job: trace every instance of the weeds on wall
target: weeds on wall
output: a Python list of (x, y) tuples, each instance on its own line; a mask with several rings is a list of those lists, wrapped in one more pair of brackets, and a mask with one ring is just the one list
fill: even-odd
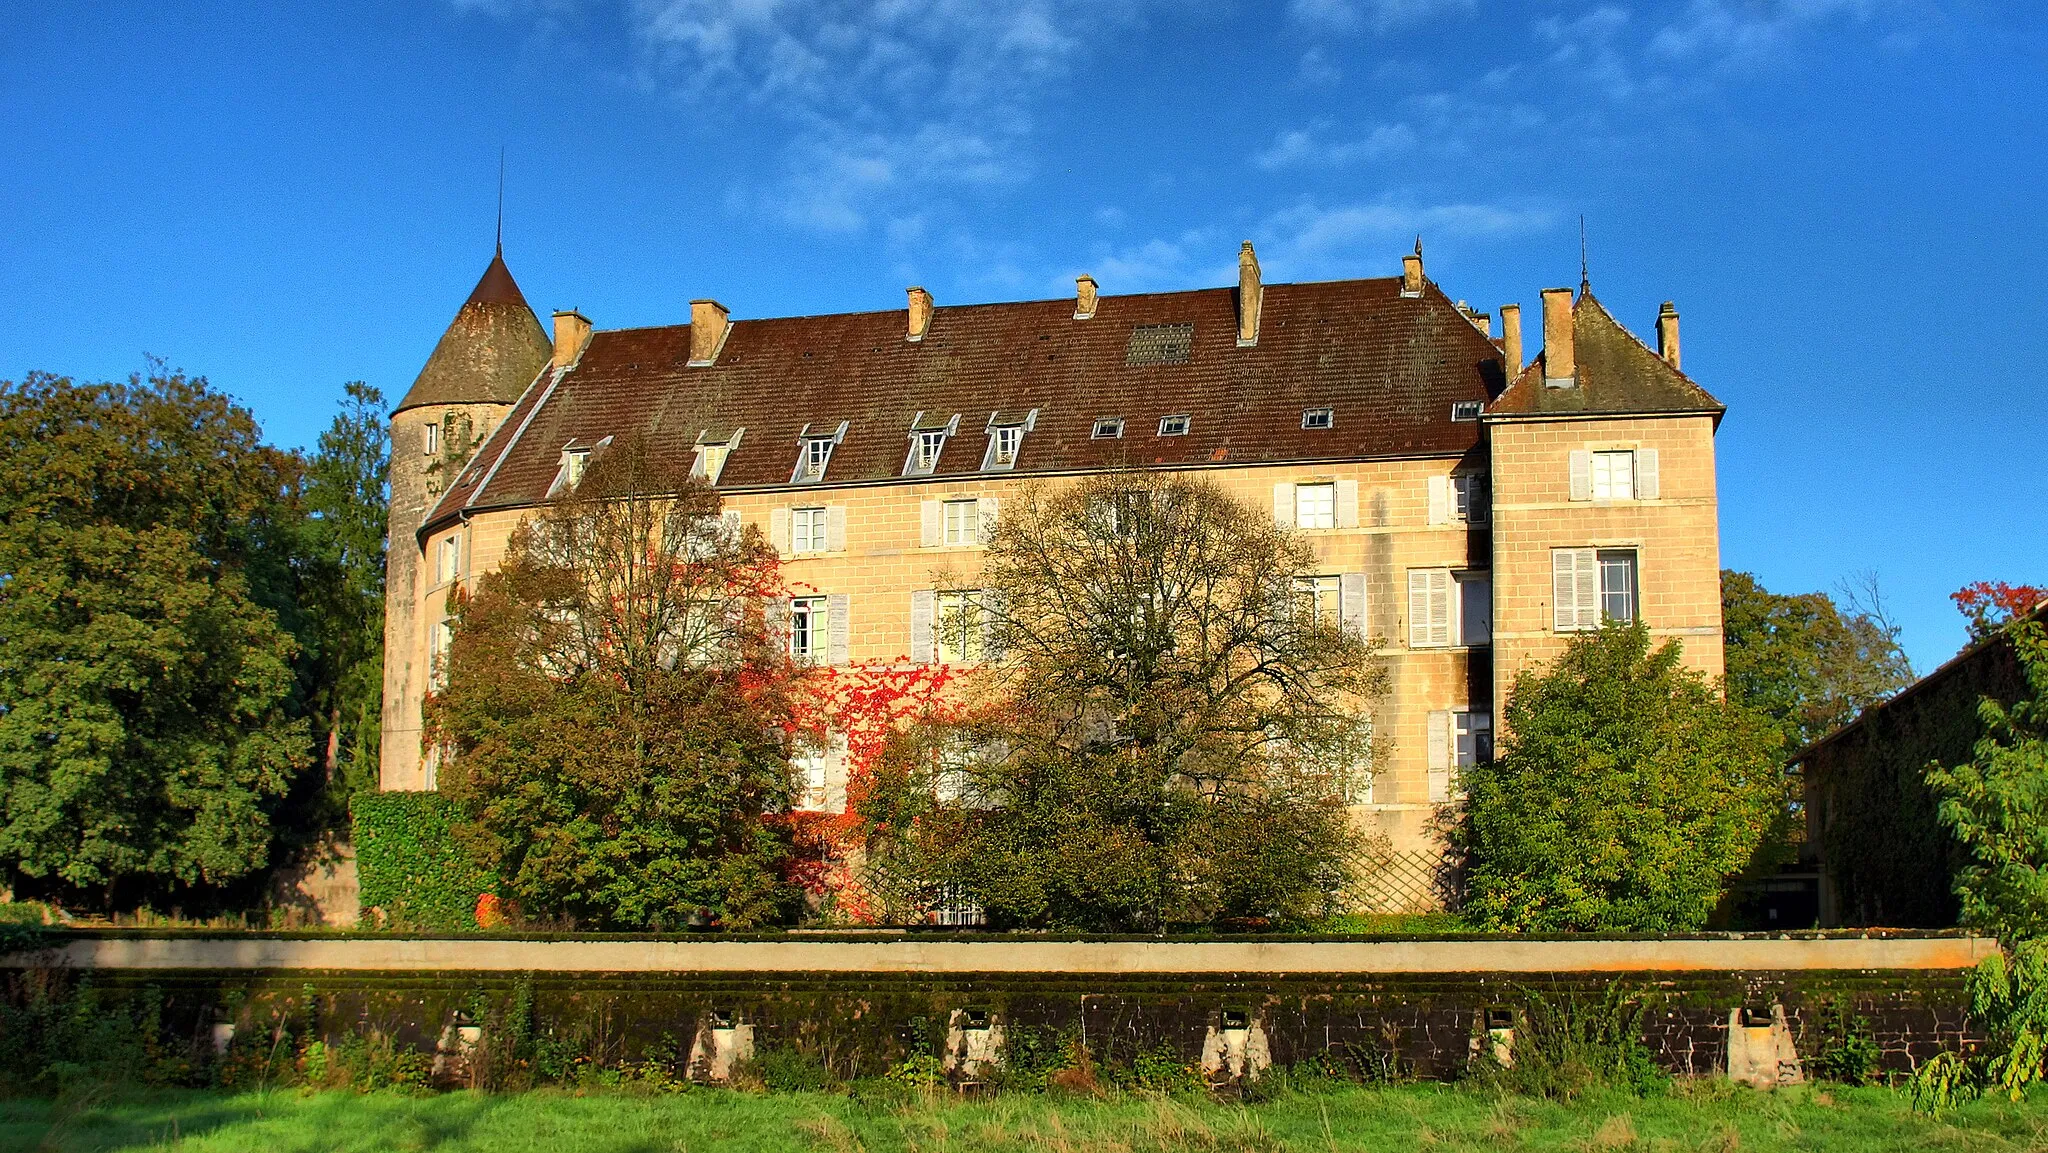
[(1807, 1054), (1806, 1069), (1814, 1078), (1854, 1086), (1873, 1084), (1880, 1072), (1882, 1051), (1874, 1038), (1869, 1020), (1852, 1014), (1846, 999), (1838, 997), (1821, 1003), (1814, 1009), (1811, 1027), (1798, 1045), (1801, 1052)]
[(1643, 998), (1615, 982), (1597, 1000), (1570, 995), (1553, 998), (1533, 989), (1519, 990), (1525, 1007), (1515, 1021), (1510, 1062), (1496, 1061), (1486, 1037), (1479, 1037), (1472, 1072), (1479, 1083), (1525, 1095), (1569, 1102), (1595, 1090), (1618, 1089), (1639, 1095), (1662, 1094), (1671, 1084), (1670, 1074), (1659, 1066), (1641, 1038), (1646, 1007)]

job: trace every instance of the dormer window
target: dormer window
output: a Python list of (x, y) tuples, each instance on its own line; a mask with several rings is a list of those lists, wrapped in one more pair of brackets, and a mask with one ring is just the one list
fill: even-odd
[(690, 472), (691, 479), (714, 485), (718, 483), (723, 468), (731, 453), (738, 446), (744, 429), (735, 429), (729, 432), (718, 430), (705, 430), (699, 437), (694, 449), (695, 457)]
[(904, 476), (930, 475), (935, 471), (943, 452), (946, 441), (957, 430), (959, 415), (954, 414), (946, 418), (929, 417), (925, 412), (920, 411), (913, 420), (910, 437), (911, 443), (910, 453), (905, 465)]
[(847, 422), (843, 421), (831, 432), (816, 431), (813, 425), (807, 424), (799, 436), (800, 451), (791, 483), (816, 483), (823, 480), (834, 448), (845, 436), (848, 426)]
[(1177, 414), (1161, 417), (1158, 428), (1158, 436), (1180, 436), (1185, 435), (1189, 432), (1191, 419), (1188, 414)]
[(1024, 435), (1034, 426), (1038, 409), (1034, 409), (1024, 413), (1000, 412), (992, 414), (988, 428), (989, 442), (983, 465), (983, 470), (1006, 470), (1014, 468), (1020, 452)]
[(563, 451), (558, 472), (548, 491), (547, 495), (551, 498), (572, 490), (580, 483), (586, 471), (591, 453), (589, 448), (577, 449), (567, 449)]
[(1120, 439), (1123, 434), (1124, 423), (1122, 417), (1100, 417), (1095, 420), (1091, 435), (1092, 439)]
[(1334, 427), (1334, 410), (1328, 406), (1303, 409), (1301, 428), (1311, 430), (1326, 430)]
[(1451, 419), (1455, 422), (1475, 422), (1480, 418), (1482, 407), (1482, 402), (1476, 401), (1459, 401), (1453, 403), (1451, 407)]

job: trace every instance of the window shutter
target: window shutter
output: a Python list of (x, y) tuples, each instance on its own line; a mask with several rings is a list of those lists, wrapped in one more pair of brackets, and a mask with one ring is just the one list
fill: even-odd
[(1354, 479), (1341, 479), (1336, 482), (1336, 525), (1341, 528), (1356, 528), (1359, 524), (1359, 493), (1358, 482)]
[(928, 664), (934, 660), (934, 623), (936, 612), (936, 592), (932, 590), (919, 590), (911, 593), (911, 647), (910, 656), (913, 663)]
[(1450, 573), (1444, 569), (1410, 570), (1409, 643), (1410, 648), (1443, 646), (1450, 644)]
[(849, 607), (850, 597), (846, 594), (832, 594), (827, 597), (828, 611), (828, 643), (829, 663), (833, 665), (844, 665), (849, 663), (850, 635)]
[(1574, 501), (1586, 501), (1592, 499), (1592, 453), (1588, 450), (1575, 450), (1570, 453), (1569, 470), (1570, 499)]
[(1448, 570), (1432, 570), (1429, 574), (1430, 616), (1430, 644), (1447, 646), (1452, 643), (1451, 628), (1451, 578)]
[(786, 598), (772, 597), (766, 599), (763, 608), (764, 623), (772, 642), (781, 645), (786, 653), (788, 646), (788, 628), (790, 603)]
[(1294, 485), (1291, 483), (1275, 483), (1273, 487), (1273, 515), (1275, 524), (1283, 528), (1295, 528)]
[(1450, 800), (1450, 783), (1452, 755), (1452, 714), (1448, 711), (1441, 710), (1428, 713), (1428, 800), (1434, 804)]
[(1339, 611), (1342, 625), (1345, 630), (1362, 639), (1367, 638), (1366, 591), (1366, 576), (1362, 573), (1345, 573), (1340, 575), (1339, 590)]
[(920, 506), (920, 547), (932, 548), (941, 546), (943, 539), (943, 510), (941, 502), (933, 500), (924, 500)]
[(1577, 626), (1577, 591), (1576, 572), (1577, 550), (1558, 549), (1553, 551), (1553, 629), (1560, 632), (1573, 631)]
[(779, 507), (771, 510), (769, 535), (772, 546), (780, 552), (786, 554), (791, 551), (791, 530), (792, 510), (786, 507)]
[(721, 527), (722, 533), (730, 539), (737, 540), (743, 533), (744, 523), (741, 513), (735, 509), (725, 509), (720, 512)]
[(994, 532), (998, 513), (999, 499), (994, 497), (982, 497), (978, 499), (977, 518), (977, 530), (980, 541), (985, 544), (991, 539)]
[(1448, 476), (1430, 476), (1428, 480), (1428, 523), (1433, 525), (1448, 523), (1450, 518), (1451, 496), (1451, 482)]
[(1573, 550), (1578, 556), (1575, 578), (1576, 589), (1577, 627), (1582, 630), (1597, 630), (1602, 625), (1602, 618), (1597, 553), (1593, 548)]
[(1634, 492), (1637, 499), (1646, 500), (1658, 499), (1660, 487), (1658, 449), (1638, 449), (1634, 455), (1635, 463)]
[(828, 506), (826, 513), (826, 538), (827, 550), (831, 552), (845, 552), (847, 545), (847, 510), (845, 506)]
[(980, 593), (982, 609), (981, 617), (982, 649), (984, 663), (996, 663), (1004, 660), (1003, 630), (998, 624), (1003, 604), (1000, 592), (985, 590)]

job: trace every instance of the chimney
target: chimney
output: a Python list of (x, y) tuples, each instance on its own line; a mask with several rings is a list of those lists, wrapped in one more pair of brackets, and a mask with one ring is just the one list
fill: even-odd
[(592, 323), (578, 312), (572, 309), (553, 313), (554, 329), (553, 353), (551, 363), (557, 369), (567, 368), (577, 360), (592, 331)]
[(1573, 310), (1572, 293), (1569, 288), (1542, 289), (1545, 377), (1546, 387), (1575, 388), (1576, 367), (1573, 328)]
[(1657, 322), (1658, 350), (1663, 359), (1675, 370), (1681, 368), (1679, 329), (1679, 316), (1672, 301), (1667, 301), (1662, 304)]
[(1238, 293), (1238, 347), (1255, 346), (1258, 342), (1263, 291), (1259, 263), (1250, 240), (1242, 242), (1239, 258), (1240, 283)]
[(906, 339), (911, 342), (921, 341), (928, 331), (933, 313), (933, 299), (930, 293), (922, 287), (912, 286), (907, 290), (908, 316)]
[(1073, 319), (1080, 320), (1091, 319), (1097, 310), (1098, 286), (1092, 275), (1084, 274), (1077, 278), (1076, 308)]
[(691, 300), (690, 347), (690, 358), (688, 363), (692, 366), (707, 366), (714, 363), (729, 331), (729, 310), (717, 301), (708, 299)]
[(1501, 316), (1504, 353), (1508, 375), (1512, 378), (1520, 373), (1523, 367), (1522, 352), (1521, 310), (1518, 304), (1503, 304), (1499, 310)]
[(1401, 295), (1406, 298), (1415, 298), (1422, 295), (1424, 282), (1422, 249), (1421, 240), (1418, 236), (1414, 252), (1403, 256), (1403, 271)]
[(1491, 338), (1492, 332), (1492, 318), (1490, 314), (1484, 313), (1471, 313), (1470, 318), (1482, 335)]

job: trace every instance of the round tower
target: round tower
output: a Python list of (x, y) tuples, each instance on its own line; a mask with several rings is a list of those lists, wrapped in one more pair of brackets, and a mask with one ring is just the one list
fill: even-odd
[(500, 246), (474, 289), (440, 339), (428, 361), (391, 416), (384, 683), (381, 748), (381, 787), (386, 790), (419, 790), (433, 787), (421, 749), (421, 700), (427, 688), (434, 645), (432, 634), (444, 618), (448, 588), (468, 566), (459, 559), (452, 572), (428, 568), (416, 535), (449, 481), (459, 474), (551, 358), (551, 343), (505, 264)]

